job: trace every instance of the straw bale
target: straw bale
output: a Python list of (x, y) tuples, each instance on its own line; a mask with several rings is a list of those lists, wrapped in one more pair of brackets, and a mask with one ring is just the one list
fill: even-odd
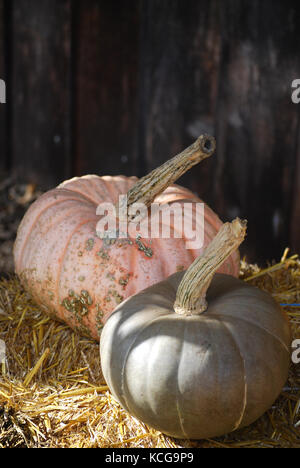
[[(300, 364), (291, 362), (288, 380), (281, 394), (274, 404), (259, 420), (247, 427), (218, 438), (196, 441), (176, 440), (148, 427), (125, 412), (110, 394), (101, 372), (98, 344), (77, 334), (65, 325), (46, 316), (23, 289), (16, 276), (0, 279), (0, 339), (6, 343), (6, 358), (0, 365), (0, 447), (133, 447), (159, 448), (196, 447), (300, 447)], [(242, 260), (240, 278), (270, 293), (279, 304), (300, 303), (300, 262), (297, 255), (289, 256), (287, 248), (280, 261), (261, 269)], [(289, 318), (294, 339), (300, 338), (300, 306), (282, 306)]]

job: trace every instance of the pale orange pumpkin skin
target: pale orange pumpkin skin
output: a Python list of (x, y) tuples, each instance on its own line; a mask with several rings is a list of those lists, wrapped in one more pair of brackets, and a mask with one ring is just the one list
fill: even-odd
[[(188, 267), (217, 233), (222, 223), (216, 214), (206, 205), (204, 225), (205, 235), (203, 248), (194, 250), (187, 250), (185, 238), (140, 240), (151, 249), (151, 256), (145, 255), (145, 251), (140, 250), (140, 244), (133, 239), (131, 243), (121, 239), (109, 244), (96, 236), (96, 225), (100, 218), (96, 214), (96, 207), (103, 202), (116, 203), (120, 194), (126, 194), (136, 181), (136, 177), (89, 175), (67, 181), (56, 188), (44, 194), (33, 203), (25, 215), (19, 227), (14, 248), (15, 271), (19, 276), (25, 288), (42, 308), (46, 312), (65, 322), (73, 328), (98, 340), (103, 325), (118, 303), (132, 295), (166, 278), (177, 271)], [(202, 202), (191, 191), (177, 185), (172, 185), (154, 200), (155, 203), (189, 202), (196, 203)], [(239, 255), (235, 251), (218, 271), (237, 276), (239, 271)]]

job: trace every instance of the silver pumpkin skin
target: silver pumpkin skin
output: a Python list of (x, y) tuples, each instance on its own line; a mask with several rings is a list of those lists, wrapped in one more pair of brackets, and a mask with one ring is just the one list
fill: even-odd
[(291, 334), (288, 320), (271, 296), (263, 291), (229, 275), (215, 274), (207, 292), (208, 309), (200, 315), (184, 316), (176, 314), (173, 307), (178, 286), (184, 274), (180, 272), (122, 302), (108, 320), (103, 329), (100, 342), (100, 352), (103, 375), (113, 395), (126, 411), (148, 425), (168, 435), (180, 438), (198, 439), (219, 436), (250, 424), (262, 415), (275, 401), (286, 381), (289, 367)]

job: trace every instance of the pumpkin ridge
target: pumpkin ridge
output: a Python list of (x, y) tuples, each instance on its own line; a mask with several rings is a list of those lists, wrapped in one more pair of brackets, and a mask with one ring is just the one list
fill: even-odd
[[(46, 230), (44, 226), (43, 227), (43, 236), (42, 234), (40, 238), (38, 243), (37, 241), (35, 245), (34, 251), (35, 253), (38, 249), (39, 251), (40, 243), (43, 243), (44, 239), (43, 240), (44, 235), (47, 235), (51, 229), (54, 229), (55, 227), (53, 224), (52, 220), (47, 226)], [(70, 214), (74, 208), (75, 207), (68, 207), (68, 208), (67, 212), (60, 214), (62, 215), (54, 220), (55, 224), (59, 225), (63, 220), (70, 216)], [(69, 202), (70, 200), (77, 201), (76, 199), (67, 199), (66, 202)], [(25, 260), (25, 264), (27, 263)]]
[[(119, 194), (121, 194), (119, 189), (119, 185), (115, 191), (115, 186), (112, 187), (112, 185), (109, 180), (106, 179), (102, 177), (102, 181), (107, 193), (108, 193), (109, 197), (112, 201), (114, 203), (118, 203), (118, 200), (114, 200), (117, 195), (117, 198)], [(124, 194), (125, 195), (127, 192)], [(116, 181), (115, 182), (116, 184)]]
[[(137, 177), (133, 176), (125, 176), (119, 175), (117, 176), (103, 176), (103, 179), (110, 183), (111, 184), (112, 180), (117, 188), (117, 193), (123, 195), (127, 194), (131, 188), (132, 187), (133, 187), (135, 183), (137, 183), (139, 179)], [(108, 177), (110, 179), (105, 179)]]
[[(129, 275), (134, 275), (135, 270), (136, 272), (137, 253), (132, 251), (134, 250), (132, 249), (131, 248), (132, 254), (127, 256), (129, 257), (128, 258), (129, 262), (127, 270)], [(128, 289), (127, 290), (129, 295), (128, 299), (133, 293), (134, 295), (134, 291), (132, 291), (132, 284), (130, 281), (127, 286)]]
[(130, 406), (128, 403), (128, 399), (126, 398), (125, 391), (125, 378), (124, 380), (125, 370), (128, 358), (134, 344), (137, 340), (140, 333), (148, 326), (148, 322), (146, 322), (146, 323), (139, 331), (134, 337), (134, 338), (127, 350), (126, 354), (125, 354), (123, 363), (120, 375), (121, 382), (120, 389), (121, 396), (125, 402), (126, 406), (129, 410)]
[(76, 194), (81, 196), (82, 197), (87, 201), (94, 205), (96, 205), (96, 202), (87, 195), (81, 192), (82, 191), (74, 190), (73, 188), (62, 187), (57, 189), (58, 190), (62, 190), (60, 189), (66, 190), (71, 193), (76, 193)]
[[(175, 229), (173, 224), (171, 225), (170, 226), (170, 238), (171, 236), (171, 239), (173, 234), (173, 239), (177, 239), (174, 234), (179, 231)], [(160, 203), (160, 205), (169, 205), (171, 208), (172, 204), (179, 203), (177, 204), (182, 204), (183, 200), (179, 199), (181, 200), (177, 200), (172, 203), (173, 202)], [(169, 226), (169, 223), (164, 222), (164, 218), (163, 216), (161, 222), (159, 222), (161, 228), (165, 225)], [(170, 219), (171, 221), (171, 217), (170, 215)], [(154, 202), (155, 204), (155, 199)]]
[(236, 348), (241, 359), (241, 361), (243, 366), (244, 388), (243, 406), (242, 408), (240, 417), (234, 425), (233, 431), (234, 431), (239, 428), (243, 420), (247, 405), (247, 394), (248, 392), (246, 370), (245, 360), (242, 354), (239, 346), (234, 336), (231, 331), (228, 327), (226, 323), (221, 318), (220, 322), (225, 330), (226, 330), (228, 335), (230, 336)]
[[(66, 242), (65, 245), (64, 252), (63, 250), (61, 260), (57, 274), (56, 288), (57, 294), (57, 299), (59, 302), (60, 290), (60, 282), (61, 274), (66, 254), (70, 244), (70, 242), (73, 236), (80, 227), (89, 222), (94, 221), (94, 219), (89, 219), (82, 222), (78, 225), (75, 228), (71, 233)], [(63, 311), (63, 315), (65, 316), (65, 314)]]
[[(162, 317), (162, 315), (158, 315), (160, 316), (154, 318), (149, 321), (145, 321), (147, 322), (141, 327), (131, 343), (128, 348), (125, 357), (124, 355), (124, 359), (120, 376), (121, 377), (121, 381), (120, 390), (126, 405), (130, 412), (130, 406), (128, 403), (128, 399), (126, 398), (124, 389), (125, 387), (124, 380), (125, 370), (128, 358), (131, 351), (140, 334), (151, 324)], [(134, 414), (134, 411), (131, 413)]]
[(160, 264), (163, 276), (165, 279), (168, 275), (168, 266), (167, 259), (168, 261), (169, 252), (162, 248), (161, 247), (161, 241), (163, 241), (163, 239), (154, 239), (156, 242), (157, 247), (155, 248), (159, 249)]
[(39, 220), (43, 213), (57, 204), (61, 203), (62, 202), (66, 200), (63, 198), (62, 198), (58, 200), (56, 199), (51, 205), (47, 205), (45, 208), (38, 212), (38, 213), (35, 220), (33, 221), (24, 241), (20, 252), (19, 255), (19, 259), (18, 261), (20, 265), (21, 263), (23, 258), (24, 250), (26, 246), (28, 240), (38, 220)]
[[(276, 335), (264, 327), (250, 320), (248, 320), (242, 317), (236, 317), (231, 315), (225, 314), (227, 315), (217, 314), (212, 314), (219, 317), (221, 321), (223, 324), (223, 320), (224, 319), (228, 318), (233, 321), (238, 320), (248, 323), (263, 331), (274, 338), (274, 339), (280, 343), (285, 350), (289, 353), (289, 349), (287, 345)], [(220, 318), (220, 317), (224, 317), (223, 318)]]
[[(23, 258), (24, 254), (24, 250), (27, 245), (28, 238), (31, 236), (32, 232), (38, 221), (45, 212), (50, 209), (54, 206), (60, 203), (71, 200), (79, 202), (78, 201), (78, 199), (74, 198), (68, 198), (67, 200), (63, 197), (61, 197), (61, 198), (57, 200), (57, 199), (52, 203), (40, 211), (38, 213), (27, 234), (22, 246), (21, 250), (19, 254), (19, 258), (18, 262), (20, 266), (21, 265)], [(63, 190), (68, 190), (66, 189), (65, 189)]]
[(183, 419), (181, 415), (180, 406), (178, 401), (179, 399), (179, 378), (178, 380), (179, 375), (180, 365), (182, 358), (183, 354), (183, 350), (185, 342), (186, 333), (188, 321), (184, 321), (184, 326), (183, 339), (181, 342), (181, 350), (180, 355), (179, 353), (180, 359), (178, 365), (177, 380), (176, 399), (176, 406), (178, 417), (179, 422), (182, 432), (183, 433), (185, 438), (188, 438), (188, 434), (186, 432), (184, 428), (183, 421)]
[[(159, 204), (164, 206), (168, 204), (170, 208), (175, 204), (180, 204), (182, 207), (185, 202), (191, 203), (193, 206), (197, 203), (204, 203), (201, 199), (197, 199), (200, 201), (196, 201), (196, 196), (194, 199), (182, 198), (169, 202), (169, 201), (164, 202), (166, 201), (159, 202)], [(179, 238), (175, 238), (175, 233), (178, 232), (182, 234), (182, 232), (179, 232), (175, 227), (173, 223), (170, 227), (170, 236), (172, 230), (173, 239), (180, 239), (180, 236)], [(167, 224), (164, 222), (164, 218), (162, 216), (162, 219), (160, 223), (161, 227), (162, 227)], [(182, 235), (182, 239), (188, 240), (188, 238), (184, 235)], [(198, 249), (187, 249), (193, 252)], [(206, 219), (204, 214), (204, 216), (204, 226)], [(208, 235), (208, 237), (211, 242), (211, 239)], [(154, 200), (155, 204), (156, 200)], [(192, 218), (193, 220), (193, 216), (192, 214)], [(170, 218), (171, 220), (171, 215)]]
[[(153, 355), (151, 353), (151, 358), (150, 360), (150, 355), (147, 361), (146, 370), (147, 379), (149, 379), (149, 375), (151, 378), (151, 372), (156, 363), (156, 359), (153, 359)], [(147, 388), (147, 397), (148, 403), (150, 407), (153, 414), (157, 414), (157, 411), (155, 411), (153, 406), (151, 403), (151, 393)], [(159, 339), (160, 337), (161, 336), (157, 335), (153, 344), (152, 349), (155, 349), (156, 347), (156, 343)], [(160, 349), (161, 348), (158, 348), (158, 352)], [(153, 362), (154, 362), (154, 366), (153, 367)], [(149, 396), (150, 393), (150, 398)]]
[[(90, 194), (88, 195), (86, 194), (84, 184), (81, 184), (82, 180), (90, 182), (92, 184), (96, 178), (97, 184), (101, 182), (101, 191), (105, 192), (102, 198), (106, 201), (112, 199), (111, 193), (107, 188), (109, 181), (104, 178), (108, 176), (97, 176), (89, 179), (89, 176), (81, 176), (81, 177), (70, 179), (62, 184), (64, 185), (58, 187), (58, 189), (64, 189), (76, 193), (89, 200), (93, 205), (97, 206), (98, 202), (97, 197), (99, 194), (100, 188), (96, 187), (95, 194), (97, 199), (91, 198)], [(73, 186), (73, 183), (79, 181), (78, 188)], [(67, 188), (69, 183), (72, 184), (71, 188)]]

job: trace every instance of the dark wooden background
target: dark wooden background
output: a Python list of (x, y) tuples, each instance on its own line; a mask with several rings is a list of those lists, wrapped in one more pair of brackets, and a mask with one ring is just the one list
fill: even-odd
[(300, 254), (300, 137), (299, 118), (300, 106), (291, 102), (291, 82), (300, 75), (300, 2), (267, 0), (0, 0), (0, 78), (7, 81), (7, 104), (0, 104), (0, 170), (17, 175), (24, 181), (33, 182), (46, 189), (69, 177), (88, 173), (142, 175), (186, 147), (202, 132), (212, 133), (217, 138), (217, 151), (213, 158), (192, 169), (179, 182), (197, 192), (225, 221), (237, 216), (248, 218), (248, 237), (241, 250), (252, 261), (278, 260), (286, 246)]

